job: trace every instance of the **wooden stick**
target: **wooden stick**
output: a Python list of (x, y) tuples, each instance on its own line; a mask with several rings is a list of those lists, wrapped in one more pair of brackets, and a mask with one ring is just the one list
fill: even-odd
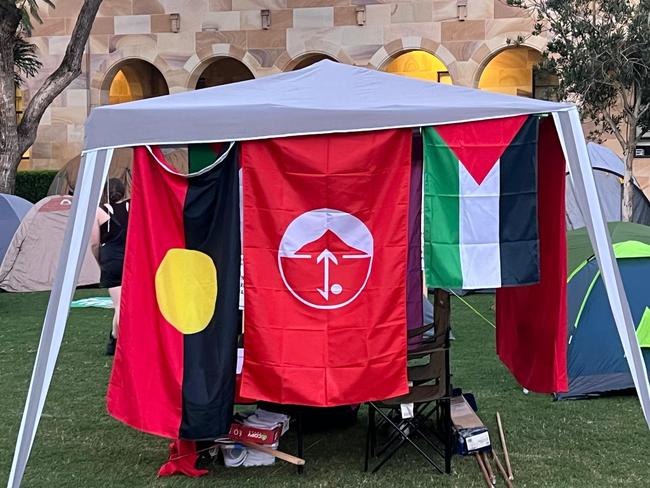
[(484, 464), (482, 458), (479, 453), (474, 453), (474, 455), (476, 459), (483, 476), (484, 479), (488, 487), (491, 488), (493, 486), (490, 480), (488, 473)]
[(514, 478), (510, 462), (506, 441), (500, 415), (497, 411), (496, 415), (499, 432), (501, 445), (503, 450), (508, 475), (508, 479), (512, 481)]
[(305, 464), (305, 460), (281, 451), (273, 449), (267, 446), (259, 445), (251, 442), (243, 441), (238, 440), (237, 443), (241, 444), (249, 448), (255, 449), (278, 458), (295, 465), (301, 466)]
[(479, 455), (482, 456), (485, 465), (490, 478), (490, 480), (492, 485), (496, 485), (496, 477), (489, 462), (488, 455), (484, 452), (480, 452)]
[(493, 449), (492, 451), (492, 456), (494, 460), (498, 470), (501, 474), (505, 481), (508, 488), (513, 488), (513, 486), (510, 480), (509, 479), (507, 474), (495, 451)]

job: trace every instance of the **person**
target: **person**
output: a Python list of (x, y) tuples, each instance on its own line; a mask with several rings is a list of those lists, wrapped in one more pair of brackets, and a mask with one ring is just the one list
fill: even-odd
[(125, 187), (121, 180), (116, 178), (110, 178), (107, 184), (106, 191), (108, 201), (97, 209), (91, 236), (91, 249), (100, 266), (100, 286), (107, 288), (114, 306), (114, 314), (108, 343), (106, 349), (106, 355), (114, 355), (119, 331), (119, 323), (122, 275), (126, 241), (130, 201), (125, 198)]

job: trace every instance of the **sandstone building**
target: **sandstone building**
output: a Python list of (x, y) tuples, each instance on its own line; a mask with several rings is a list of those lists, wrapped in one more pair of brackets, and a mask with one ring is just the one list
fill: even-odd
[[(509, 7), (504, 0), (104, 0), (94, 24), (86, 50), (82, 74), (47, 110), (40, 126), (36, 142), (21, 164), (21, 169), (59, 168), (82, 151), (84, 121), (93, 107), (223, 84), (301, 68), (323, 59), (404, 74), (430, 80), (524, 96), (545, 98), (555, 80), (533, 69), (545, 44), (545, 39), (529, 36), (533, 21), (520, 9)], [(56, 8), (42, 7), (43, 24), (35, 26), (32, 40), (37, 46), (44, 65), (38, 78), (29, 80), (19, 94), (23, 104), (62, 59), (82, 0), (58, 0)], [(521, 34), (528, 36), (522, 46), (514, 47), (507, 42)]]

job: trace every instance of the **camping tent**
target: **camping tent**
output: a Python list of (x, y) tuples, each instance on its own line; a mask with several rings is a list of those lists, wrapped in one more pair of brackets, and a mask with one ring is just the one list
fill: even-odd
[[(76, 180), (81, 160), (81, 155), (77, 155), (66, 163), (57, 173), (52, 182), (48, 190), (48, 195), (70, 195), (74, 193)], [(108, 178), (117, 178), (121, 180), (127, 189), (130, 188), (131, 178), (132, 150), (129, 148), (123, 148), (115, 151), (109, 168)]]
[[(51, 290), (64, 241), (65, 228), (69, 219), (72, 202), (71, 197), (55, 196), (46, 198), (36, 203), (25, 216), (10, 242), (4, 257), (0, 263), (0, 289), (12, 292), (26, 292)], [(88, 249), (84, 258), (78, 280), (79, 286), (99, 283), (99, 267)]]
[[(67, 162), (58, 172), (54, 178), (48, 190), (48, 195), (73, 195), (82, 155), (78, 155)], [(112, 160), (109, 169), (108, 178), (117, 178), (121, 180), (125, 187), (127, 196), (130, 195), (133, 152), (131, 148), (119, 148), (114, 151)], [(175, 150), (165, 152), (166, 161), (178, 171), (186, 174), (188, 165), (188, 158), (186, 152)]]
[[(560, 399), (573, 398), (632, 388), (634, 384), (617, 334), (613, 317), (607, 303), (607, 297), (588, 236), (584, 229), (568, 232), (567, 238), (569, 274), (567, 294), (568, 298), (568, 363), (569, 391), (555, 395)], [(650, 274), (650, 227), (632, 223), (617, 222), (608, 224), (626, 293), (639, 337), (650, 337), (650, 313), (650, 289), (645, 285)], [(650, 364), (650, 349), (643, 348), (643, 354), (646, 365)], [(646, 340), (640, 344), (646, 347), (650, 346), (650, 341)]]
[(32, 203), (24, 199), (14, 195), (0, 194), (0, 263), (4, 256), (16, 230), (19, 226), (21, 221), (33, 205)]
[(250, 140), (303, 135), (326, 134), (441, 125), (532, 114), (549, 114), (571, 170), (571, 182), (576, 191), (598, 259), (619, 333), (646, 419), (650, 424), (650, 386), (606, 228), (599, 205), (578, 112), (574, 105), (548, 102), (423, 81), (327, 61), (323, 61), (301, 70), (228, 85), (94, 109), (86, 124), (84, 157), (79, 171), (73, 208), (74, 219), (68, 227), (55, 285), (49, 302), (9, 480), (9, 486), (17, 487), (20, 483), (33, 442), (63, 336), (70, 302), (83, 255), (88, 244), (90, 229), (114, 149), (122, 147), (203, 143)]
[[(623, 187), (622, 180), (624, 173), (624, 163), (614, 152), (603, 146), (590, 142), (587, 146), (590, 160), (602, 210), (605, 218), (608, 222), (621, 221)], [(633, 211), (632, 222), (646, 225), (650, 225), (650, 202), (634, 179), (633, 194)], [(567, 229), (575, 229), (584, 227), (585, 223), (575, 194), (571, 186), (567, 184), (566, 201), (566, 217)]]

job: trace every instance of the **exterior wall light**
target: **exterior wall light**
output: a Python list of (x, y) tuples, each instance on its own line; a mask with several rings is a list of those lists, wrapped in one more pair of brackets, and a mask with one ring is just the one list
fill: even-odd
[(270, 29), (271, 23), (271, 13), (269, 9), (264, 9), (262, 10), (261, 11), (261, 25), (262, 29), (266, 30)]
[(174, 33), (178, 33), (180, 30), (180, 14), (178, 13), (172, 13), (171, 15), (170, 13), (171, 32)]
[(366, 9), (365, 5), (363, 6), (357, 6), (355, 10), (356, 14), (356, 21), (358, 26), (362, 26), (366, 24)]
[(464, 21), (466, 20), (467, 12), (467, 1), (469, 0), (457, 0), (457, 4), (458, 20), (460, 21)]

